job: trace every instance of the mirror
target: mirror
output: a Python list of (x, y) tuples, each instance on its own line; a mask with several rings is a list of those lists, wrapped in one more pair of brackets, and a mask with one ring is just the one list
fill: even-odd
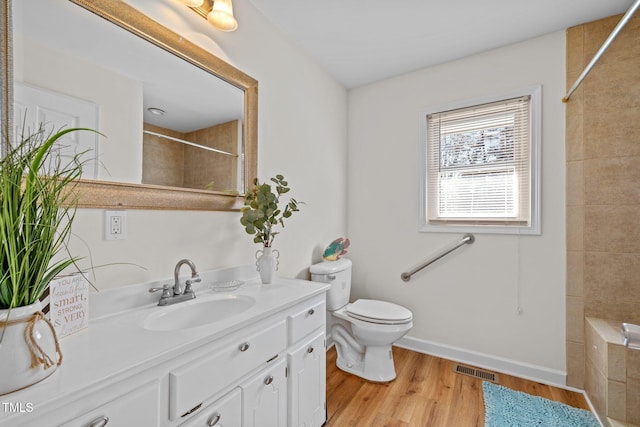
[[(71, 0), (67, 2), (14, 2), (13, 11), (21, 24), (14, 27), (15, 98), (14, 123), (21, 123), (24, 112), (20, 106), (24, 91), (41, 90), (61, 93), (90, 101), (99, 112), (100, 126), (108, 138), (95, 144), (98, 160), (92, 176), (82, 177), (80, 207), (114, 207), (121, 208), (234, 210), (242, 205), (242, 194), (257, 174), (257, 81), (157, 23), (122, 1), (106, 0)], [(46, 4), (78, 17), (71, 25), (60, 17), (60, 11), (47, 13)], [(164, 111), (166, 115), (152, 115), (150, 108)], [(104, 130), (111, 119), (111, 132)]]

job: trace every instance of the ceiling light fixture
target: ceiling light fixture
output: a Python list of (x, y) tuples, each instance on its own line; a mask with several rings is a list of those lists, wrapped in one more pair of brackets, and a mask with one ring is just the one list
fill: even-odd
[(155, 115), (162, 116), (166, 114), (165, 110), (155, 107), (150, 107), (146, 109), (151, 113)]
[(181, 0), (190, 7), (197, 13), (206, 19), (211, 25), (220, 30), (230, 32), (236, 30), (238, 26), (238, 23), (233, 14), (233, 9), (232, 0)]
[(212, 10), (207, 17), (208, 21), (215, 27), (224, 31), (232, 31), (236, 30), (238, 25), (233, 13), (232, 0), (214, 0)]

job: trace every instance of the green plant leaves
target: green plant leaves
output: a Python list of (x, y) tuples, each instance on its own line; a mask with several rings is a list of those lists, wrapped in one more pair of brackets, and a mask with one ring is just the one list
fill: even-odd
[(291, 198), (285, 205), (283, 209), (279, 207), (279, 199), (281, 195), (289, 192), (288, 182), (284, 180), (284, 175), (278, 174), (269, 180), (275, 184), (275, 194), (271, 185), (267, 183), (260, 184), (258, 180), (254, 180), (254, 188), (246, 193), (244, 205), (240, 210), (242, 214), (239, 222), (244, 226), (247, 233), (254, 235), (254, 243), (261, 243), (266, 246), (270, 246), (278, 232), (273, 230), (272, 227), (279, 224), (284, 228), (284, 223), (283, 219), (291, 217), (293, 212), (298, 212), (298, 202)]
[(81, 175), (82, 165), (80, 158), (84, 153), (79, 153), (69, 162), (63, 164), (53, 147), (56, 141), (70, 132), (83, 131), (94, 131), (89, 129), (71, 128), (47, 135), (43, 129), (25, 137), (14, 148), (7, 142), (8, 151), (0, 161), (0, 238), (3, 242), (0, 258), (0, 309), (12, 308), (32, 304), (40, 298), (52, 278), (74, 263), (78, 259), (57, 256), (64, 247), (71, 232), (71, 227), (75, 214), (77, 195), (72, 191)]

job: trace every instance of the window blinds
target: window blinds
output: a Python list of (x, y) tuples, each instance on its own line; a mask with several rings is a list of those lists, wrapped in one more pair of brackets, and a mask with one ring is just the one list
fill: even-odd
[(459, 223), (479, 225), (528, 225), (530, 221), (531, 162), (530, 95), (466, 108), (426, 115), (427, 197), (427, 223)]

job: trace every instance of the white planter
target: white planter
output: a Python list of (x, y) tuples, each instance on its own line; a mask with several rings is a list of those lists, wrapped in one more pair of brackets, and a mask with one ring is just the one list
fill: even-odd
[[(36, 350), (36, 356), (48, 356), (52, 364), (46, 369), (42, 363), (37, 363), (36, 367), (31, 367), (32, 361), (32, 356), (25, 338), (25, 330), (28, 325), (27, 321), (37, 312), (41, 310), (41, 303), (37, 302), (31, 305), (15, 308), (11, 310), (0, 310), (0, 335), (3, 339), (0, 343), (0, 395), (8, 393), (27, 387), (44, 379), (55, 371), (61, 357), (56, 351), (56, 341), (54, 333), (47, 322), (41, 319), (36, 321), (31, 334), (33, 344), (37, 345)], [(6, 320), (10, 322), (21, 321), (5, 326)], [(43, 352), (37, 351), (38, 346)]]
[(271, 247), (264, 247), (263, 250), (257, 250), (256, 255), (257, 260), (256, 262), (257, 270), (260, 274), (261, 280), (263, 284), (272, 284), (275, 274), (275, 272), (278, 268), (279, 252)]

